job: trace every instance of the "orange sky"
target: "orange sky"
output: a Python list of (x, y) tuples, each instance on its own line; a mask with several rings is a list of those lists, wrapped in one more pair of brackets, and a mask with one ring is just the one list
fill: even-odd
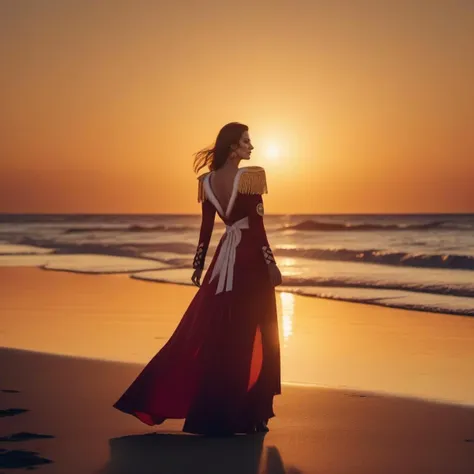
[[(5, 0), (0, 3), (0, 106), (0, 212), (51, 213), (196, 213), (200, 210), (196, 200), (196, 180), (192, 170), (192, 153), (212, 142), (221, 126), (229, 121), (247, 122), (256, 150), (250, 164), (266, 167), (270, 195), (265, 197), (266, 213), (474, 212), (474, 2), (467, 0), (362, 1), (272, 0), (226, 2), (221, 0), (127, 1), (29, 1)], [(271, 160), (265, 152), (268, 145), (278, 148), (281, 157)]]

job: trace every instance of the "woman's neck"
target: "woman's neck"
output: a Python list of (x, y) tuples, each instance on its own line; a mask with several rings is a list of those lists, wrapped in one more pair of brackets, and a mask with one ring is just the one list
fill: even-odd
[(236, 172), (239, 167), (239, 164), (241, 160), (241, 158), (228, 158), (225, 163), (222, 167), (221, 169), (228, 171), (232, 171)]

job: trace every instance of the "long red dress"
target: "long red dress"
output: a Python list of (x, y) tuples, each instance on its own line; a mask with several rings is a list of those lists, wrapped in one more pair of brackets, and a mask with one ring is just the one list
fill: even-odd
[(273, 418), (273, 396), (281, 393), (280, 376), (280, 353), (275, 292), (270, 280), (267, 265), (274, 261), (263, 223), (263, 205), (262, 194), (267, 191), (264, 168), (253, 166), (239, 169), (235, 177), (232, 195), (226, 210), (222, 209), (210, 185), (211, 172), (199, 177), (199, 199), (202, 203), (202, 220), (199, 240), (193, 266), (198, 269), (203, 267), (217, 212), (226, 225), (226, 231), (219, 243), (214, 256), (200, 287), (168, 342), (150, 361), (131, 385), (113, 406), (119, 410), (133, 415), (148, 425), (160, 424), (167, 418), (185, 418), (183, 431), (196, 434), (247, 433), (254, 424)]

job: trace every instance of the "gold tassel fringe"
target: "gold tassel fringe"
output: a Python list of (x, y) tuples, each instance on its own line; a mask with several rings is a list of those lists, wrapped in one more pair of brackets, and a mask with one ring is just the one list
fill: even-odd
[(267, 185), (266, 180), (266, 176), (264, 168), (257, 166), (248, 166), (245, 170), (240, 177), (238, 185), (238, 191), (243, 194), (263, 194), (268, 193)]
[(208, 172), (201, 175), (197, 178), (198, 180), (198, 202), (200, 203), (204, 201), (206, 199), (203, 185), (204, 177), (206, 176), (211, 172)]
[[(259, 166), (250, 166), (245, 168), (245, 169), (240, 176), (238, 186), (238, 192), (242, 194), (264, 194), (268, 193), (265, 170)], [(198, 177), (198, 202), (201, 203), (206, 199), (203, 183), (204, 179), (210, 172), (206, 172)]]

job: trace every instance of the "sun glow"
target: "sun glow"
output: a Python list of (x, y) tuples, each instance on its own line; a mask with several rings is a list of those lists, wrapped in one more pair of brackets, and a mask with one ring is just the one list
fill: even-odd
[(264, 147), (264, 154), (265, 158), (271, 161), (278, 161), (281, 157), (281, 149), (277, 144), (273, 143), (269, 144)]

